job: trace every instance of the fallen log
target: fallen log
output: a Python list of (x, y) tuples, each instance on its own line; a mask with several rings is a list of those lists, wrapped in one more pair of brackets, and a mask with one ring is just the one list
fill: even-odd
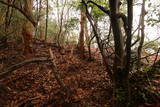
[(54, 59), (45, 57), (39, 57), (41, 58), (37, 58), (29, 59), (25, 60), (17, 64), (11, 66), (7, 68), (5, 68), (0, 72), (0, 76), (2, 76), (6, 75), (12, 71), (16, 70), (16, 69), (20, 68), (25, 65), (31, 63), (44, 62), (52, 61)]

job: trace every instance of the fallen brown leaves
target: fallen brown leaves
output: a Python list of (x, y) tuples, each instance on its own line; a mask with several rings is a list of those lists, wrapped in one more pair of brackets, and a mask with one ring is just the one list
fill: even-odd
[[(54, 72), (51, 68), (52, 67), (49, 62), (39, 63), (31, 63), (13, 71), (10, 75), (0, 79), (0, 106), (16, 107), (17, 106), (26, 106), (26, 107), (30, 106), (39, 107), (43, 106), (48, 107), (84, 107), (88, 106), (103, 107), (105, 106), (110, 107), (112, 100), (112, 85), (109, 78), (107, 73), (105, 72), (104, 68), (101, 63), (100, 56), (94, 53), (95, 61), (89, 62), (84, 59), (80, 59), (78, 53), (74, 52), (75, 51), (72, 45), (64, 45), (63, 52), (60, 53), (60, 48), (55, 45), (56, 44), (42, 42), (36, 40), (34, 46), (34, 51), (33, 55), (28, 56), (24, 56), (21, 52), (21, 46), (15, 47), (9, 47), (8, 49), (0, 50), (0, 69), (5, 68), (18, 63), (26, 59), (42, 57), (51, 57), (48, 50), (51, 46), (55, 60), (55, 64), (64, 83), (66, 87), (70, 89), (72, 93), (71, 97), (67, 95), (65, 91), (59, 84), (55, 79)], [(156, 84), (157, 82), (159, 81), (155, 80)]]
[[(92, 97), (98, 97), (96, 96), (92, 96), (98, 86), (97, 83), (101, 81), (106, 83), (110, 79), (107, 79), (107, 73), (106, 75), (102, 66), (99, 61), (90, 62), (80, 59), (78, 55), (73, 52), (73, 46), (64, 46), (64, 50), (63, 54), (59, 53), (59, 49), (55, 47), (51, 47), (53, 52), (53, 54), (56, 60), (55, 64), (56, 64), (60, 74), (67, 88), (71, 89), (73, 93), (72, 98), (68, 97), (65, 92), (62, 88), (57, 82), (53, 74), (50, 63), (47, 62), (43, 63), (32, 63), (24, 66), (18, 69), (13, 71), (11, 74), (4, 78), (1, 78), (0, 83), (3, 83), (5, 87), (10, 91), (4, 92), (0, 90), (0, 105), (13, 107), (18, 106), (33, 106), (37, 107), (42, 106), (59, 106), (72, 105), (82, 107), (88, 105), (102, 105), (106, 104), (107, 100), (100, 102), (94, 102)], [(18, 63), (26, 59), (34, 58), (39, 57), (49, 57), (48, 48), (53, 45), (38, 44), (36, 43), (41, 41), (37, 41), (34, 45), (34, 54), (29, 56), (23, 56), (19, 49), (20, 47), (10, 49), (2, 50), (1, 51), (2, 54), (0, 56), (1, 58), (5, 59), (0, 65), (1, 69)], [(101, 87), (103, 91), (104, 87)], [(14, 57), (11, 59), (9, 58)]]

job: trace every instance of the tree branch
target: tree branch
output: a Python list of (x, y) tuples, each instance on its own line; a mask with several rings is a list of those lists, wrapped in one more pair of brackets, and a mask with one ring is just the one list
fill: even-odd
[(102, 46), (101, 47), (99, 36), (95, 27), (93, 23), (90, 15), (88, 9), (87, 2), (86, 4), (84, 0), (82, 0), (82, 2), (80, 3), (84, 4), (86, 11), (86, 15), (91, 25), (95, 36), (97, 41), (98, 47), (100, 51), (104, 64), (108, 70), (108, 72), (111, 78), (113, 73), (111, 67), (108, 63), (105, 58), (104, 52)]
[(90, 3), (94, 4), (96, 6), (105, 13), (110, 16), (110, 11), (106, 9), (100, 5), (99, 5), (96, 3), (90, 0), (86, 2), (88, 3), (86, 4)]
[(158, 50), (158, 52), (151, 54), (148, 55), (140, 58), (136, 58), (130, 62), (132, 63), (137, 62), (135, 61), (140, 60), (148, 58), (148, 57), (156, 55), (160, 53)]
[(124, 24), (123, 26), (125, 30), (126, 35), (127, 34), (128, 28), (128, 18), (124, 15), (126, 14), (120, 13), (118, 13), (117, 16), (119, 18), (121, 18)]
[(37, 25), (37, 24), (33, 18), (34, 17), (30, 16), (24, 11), (20, 8), (12, 4), (4, 2), (5, 1), (0, 0), (0, 4), (1, 2), (3, 4), (11, 7), (14, 8), (20, 12), (31, 22), (34, 27)]

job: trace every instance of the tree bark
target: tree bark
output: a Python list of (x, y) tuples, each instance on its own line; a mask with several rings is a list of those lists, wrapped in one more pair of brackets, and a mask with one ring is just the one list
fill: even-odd
[(47, 4), (46, 5), (46, 22), (45, 35), (45, 40), (47, 40), (48, 27), (48, 14), (49, 8), (48, 7), (49, 3), (48, 5), (48, 0), (46, 0)]
[(43, 35), (45, 35), (43, 29), (43, 16), (40, 15), (42, 14), (41, 11), (43, 7), (42, 4), (42, 0), (40, 0), (39, 3), (39, 17), (38, 15), (39, 19), (38, 17), (39, 25), (38, 29), (39, 31), (39, 38), (42, 40), (44, 40), (45, 36)]
[(137, 52), (137, 59), (138, 57), (137, 63), (137, 67), (139, 70), (140, 66), (141, 57), (142, 49), (143, 46), (145, 35), (144, 31), (145, 27), (144, 29), (144, 24), (145, 10), (145, 0), (143, 0), (142, 4), (141, 15), (141, 36), (140, 41)]
[(125, 60), (124, 43), (123, 38), (120, 26), (120, 24), (119, 20), (117, 16), (119, 12), (119, 0), (109, 0), (110, 10), (110, 18), (113, 32), (114, 38), (115, 55), (113, 69), (114, 74), (113, 75), (114, 90), (113, 90), (115, 102), (114, 101), (114, 106), (117, 107), (128, 107), (129, 103), (128, 101), (129, 97), (129, 93), (128, 80), (128, 76), (125, 70)]
[[(123, 14), (119, 12), (120, 4), (120, 0), (109, 0), (110, 10), (107, 10), (100, 6), (95, 3), (91, 2), (94, 4), (98, 7), (110, 17), (111, 24), (114, 38), (114, 50), (115, 48), (114, 62), (113, 67), (110, 67), (106, 61), (105, 59), (105, 55), (99, 40), (98, 34), (97, 32), (87, 9), (87, 5), (84, 0), (82, 0), (82, 2), (86, 7), (86, 9), (87, 17), (93, 28), (94, 33), (97, 40), (97, 43), (104, 61), (105, 66), (109, 69), (109, 71), (107, 70), (112, 81), (114, 86), (113, 85), (114, 91), (113, 89), (114, 96), (114, 100), (115, 100), (113, 105), (116, 107), (128, 107), (130, 104), (129, 100), (130, 98), (129, 88), (128, 77), (130, 69), (131, 46), (131, 42), (132, 36), (131, 38), (132, 24), (133, 13), (132, 4), (132, 0), (128, 1), (130, 0), (127, 1), (128, 11), (128, 17), (127, 17)], [(120, 23), (120, 18), (122, 19), (124, 24), (125, 32), (127, 36), (127, 41), (125, 44), (124, 39), (124, 38), (122, 34)], [(125, 47), (126, 45), (126, 50), (124, 49)]]
[[(33, 53), (32, 52), (32, 46), (31, 48), (32, 42), (32, 38), (33, 34), (32, 36), (33, 31), (31, 22), (27, 20), (25, 20), (23, 25), (22, 30), (23, 39), (24, 47), (23, 52), (25, 55)], [(25, 9), (25, 11), (28, 15), (32, 16), (32, 11), (33, 1), (31, 0), (25, 0), (24, 11)]]
[(85, 10), (81, 9), (81, 13), (80, 26), (80, 31), (78, 44), (78, 48), (80, 53), (83, 59), (85, 55), (84, 54), (85, 49), (84, 48), (84, 38), (85, 28), (84, 30), (85, 26), (86, 16), (84, 11)]

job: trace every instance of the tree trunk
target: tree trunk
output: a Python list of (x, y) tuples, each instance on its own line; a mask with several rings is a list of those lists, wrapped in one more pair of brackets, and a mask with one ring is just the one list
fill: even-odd
[(86, 17), (85, 13), (83, 9), (81, 9), (81, 13), (80, 26), (80, 32), (78, 44), (78, 48), (82, 57), (84, 58), (85, 55), (84, 54), (85, 49), (84, 48), (84, 37), (85, 29), (84, 31), (85, 25)]
[[(88, 48), (89, 60), (92, 60), (91, 51), (91, 43), (92, 41), (95, 37), (95, 35), (91, 38), (93, 31), (92, 31), (90, 35), (90, 37), (88, 37), (88, 45), (87, 43)], [(97, 32), (98, 21), (97, 20), (93, 20), (94, 22), (94, 27)], [(86, 38), (87, 38), (87, 37), (86, 36)]]
[[(110, 70), (107, 70), (110, 77), (111, 77), (113, 83), (114, 105), (116, 107), (126, 107), (130, 106), (130, 102), (129, 83), (129, 77), (128, 77), (130, 69), (130, 65), (131, 49), (131, 41), (132, 37), (131, 36), (132, 26), (133, 10), (132, 6), (133, 1), (132, 0), (128, 0), (127, 2), (128, 12), (128, 17), (121, 13), (119, 13), (120, 1), (121, 0), (109, 0), (110, 10), (106, 10), (102, 7), (92, 2), (94, 4), (107, 14), (110, 16), (111, 23), (114, 39), (114, 47), (115, 51), (114, 58), (114, 62), (113, 67), (110, 67), (106, 61), (105, 58), (104, 52), (100, 43), (100, 42), (97, 31), (96, 32), (95, 26), (94, 26), (88, 11), (87, 9), (87, 5), (84, 0), (82, 0), (82, 2), (86, 7), (87, 17), (93, 28), (94, 33), (96, 37), (98, 46), (99, 48), (104, 61), (105, 66)], [(126, 33), (127, 39), (125, 39), (126, 43), (124, 42), (124, 38), (122, 34), (120, 23), (120, 18), (122, 18), (124, 25)], [(126, 50), (124, 49), (125, 47), (126, 49)], [(128, 18), (128, 23), (127, 21)]]
[(120, 25), (119, 19), (118, 19), (117, 15), (119, 12), (119, 0), (111, 0), (109, 1), (110, 7), (110, 17), (113, 33), (114, 37), (115, 51), (115, 56), (113, 68), (113, 72), (114, 72), (113, 76), (114, 90), (113, 90), (115, 102), (114, 101), (114, 106), (117, 107), (127, 107), (129, 103), (128, 101), (129, 97), (129, 93), (128, 78), (127, 72), (125, 71), (124, 58), (125, 53), (123, 47), (124, 49), (124, 44), (121, 30)]
[(90, 44), (91, 46), (90, 41), (91, 34), (89, 37), (88, 28), (87, 19), (85, 22), (85, 28), (84, 26), (85, 32), (85, 43), (88, 48), (89, 58), (90, 61), (91, 59), (91, 49)]
[(87, 46), (89, 44), (90, 36), (89, 38), (88, 28), (87, 19), (85, 22), (85, 28), (84, 26), (85, 30), (85, 40)]
[(41, 40), (45, 40), (45, 32), (42, 25), (43, 25), (43, 18), (41, 16), (39, 23), (39, 37)]
[[(32, 52), (32, 46), (31, 48), (32, 40), (32, 36), (33, 30), (32, 32), (33, 28), (32, 30), (32, 25), (30, 21), (26, 19), (23, 25), (22, 30), (23, 39), (24, 47), (24, 51), (23, 49), (24, 54), (31, 54)], [(31, 0), (25, 0), (25, 2), (24, 9), (27, 14), (32, 17), (32, 11), (33, 1)]]
[(138, 47), (137, 56), (138, 57), (137, 64), (138, 70), (140, 67), (140, 63), (141, 59), (140, 61), (141, 57), (142, 49), (144, 41), (145, 36), (144, 31), (144, 24), (145, 10), (145, 0), (143, 0), (142, 4), (141, 15), (141, 26), (140, 24), (141, 28), (141, 35), (140, 42)]
[(36, 16), (37, 26), (35, 28), (35, 38), (37, 38), (37, 34), (39, 37), (39, 32), (38, 34), (39, 30), (39, 26), (40, 24), (39, 23), (40, 19), (41, 15), (40, 17), (41, 13), (42, 1), (43, 0), (37, 0), (36, 3), (37, 7), (36, 8), (37, 15)]
[(45, 35), (45, 40), (47, 40), (48, 27), (48, 7), (49, 3), (48, 5), (48, 0), (46, 0), (47, 4), (46, 5), (46, 22)]
[(39, 30), (38, 34), (40, 39), (43, 40), (44, 40), (45, 36), (43, 35), (45, 35), (43, 29), (43, 16), (41, 16), (42, 12), (41, 14), (42, 6), (42, 0), (40, 0), (39, 3), (39, 10), (38, 14), (39, 13), (37, 22), (38, 20), (39, 23), (38, 30)]
[[(63, 4), (62, 11), (61, 9), (60, 20), (58, 17), (59, 22), (60, 21), (59, 23), (60, 27), (59, 25), (59, 30), (57, 36), (57, 42), (60, 47), (60, 43), (65, 40), (64, 39), (63, 37), (62, 39), (63, 35), (62, 37), (63, 31), (63, 25), (64, 17), (65, 7), (67, 3), (67, 0), (65, 0)], [(58, 1), (57, 2), (58, 4)], [(58, 14), (58, 16), (59, 16), (59, 15)]]

